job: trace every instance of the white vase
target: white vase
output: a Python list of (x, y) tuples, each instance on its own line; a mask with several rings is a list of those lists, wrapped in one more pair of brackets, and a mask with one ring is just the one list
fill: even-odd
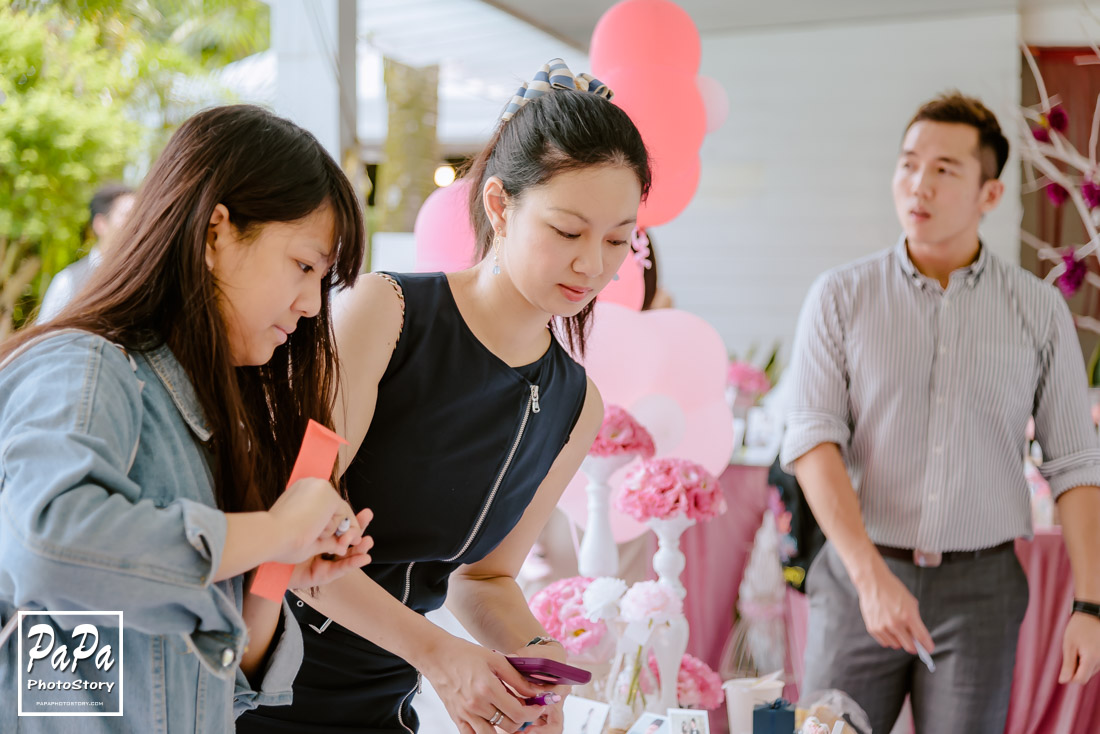
[(687, 621), (682, 612), (678, 617), (670, 621), (668, 625), (662, 625), (654, 631), (649, 644), (657, 663), (660, 682), (660, 695), (646, 704), (647, 712), (664, 713), (670, 708), (678, 708), (677, 691), (678, 673), (688, 643), (689, 629)]
[(634, 453), (604, 457), (596, 456), (587, 456), (580, 467), (589, 480), (587, 487), (587, 523), (579, 550), (578, 567), (580, 575), (590, 577), (617, 576), (619, 569), (618, 553), (612, 532), (610, 520), (610, 499), (611, 487), (608, 481), (614, 473), (634, 459)]
[(685, 567), (685, 557), (679, 546), (680, 538), (685, 530), (696, 523), (682, 513), (667, 519), (651, 518), (646, 524), (653, 530), (658, 539), (658, 549), (653, 558), (653, 567), (660, 581), (667, 584), (676, 590), (682, 600), (686, 595), (686, 591), (680, 580), (680, 576)]

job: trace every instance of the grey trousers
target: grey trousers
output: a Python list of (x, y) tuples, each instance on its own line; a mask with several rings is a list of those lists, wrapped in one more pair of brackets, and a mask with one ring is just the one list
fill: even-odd
[(1028, 583), (1014, 552), (1009, 550), (980, 558), (947, 563), (935, 568), (921, 568), (902, 560), (886, 558), (887, 565), (918, 600), (921, 615), (934, 640), (936, 673), (930, 673), (920, 660), (904, 651), (882, 648), (866, 631), (854, 586), (832, 544), (826, 544), (811, 566), (807, 580), (810, 613), (802, 694), (825, 689), (838, 689), (848, 694), (867, 712), (874, 734), (889, 734), (906, 698), (910, 694), (917, 734), (1003, 734), (1011, 692), (1018, 634), (1028, 603)]

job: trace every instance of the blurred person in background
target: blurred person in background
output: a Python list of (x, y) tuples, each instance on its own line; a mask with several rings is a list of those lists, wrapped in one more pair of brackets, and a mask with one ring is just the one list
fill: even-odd
[(38, 324), (53, 319), (84, 285), (92, 272), (112, 245), (115, 236), (125, 222), (134, 202), (133, 189), (122, 184), (110, 183), (99, 188), (93, 196), (89, 204), (89, 220), (85, 234), (91, 236), (93, 245), (88, 255), (69, 265), (54, 276), (44, 296), (37, 319)]

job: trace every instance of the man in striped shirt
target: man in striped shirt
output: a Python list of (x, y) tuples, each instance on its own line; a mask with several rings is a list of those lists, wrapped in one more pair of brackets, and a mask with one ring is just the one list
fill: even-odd
[[(1060, 682), (1085, 683), (1100, 667), (1100, 618), (1089, 613), (1100, 598), (1100, 447), (1090, 416), (1082, 355), (1070, 313), (1057, 291), (1019, 268), (1001, 261), (983, 246), (977, 233), (982, 216), (996, 207), (1005, 189), (998, 179), (1008, 156), (1008, 144), (991, 112), (978, 101), (955, 93), (924, 104), (906, 130), (893, 181), (894, 202), (904, 234), (894, 248), (824, 274), (815, 284), (802, 310), (794, 349), (790, 411), (781, 460), (793, 469), (829, 542), (812, 565), (807, 582), (811, 608), (803, 691), (831, 688), (847, 691), (868, 713), (875, 734), (888, 733), (909, 693), (919, 734), (1002, 734), (1011, 690), (1018, 630), (1028, 603), (1027, 581), (1013, 552), (1014, 538), (1031, 535), (1029, 494), (1022, 468), (1026, 425), (1032, 415), (1046, 459), (1041, 469), (1057, 498), (1082, 611), (1073, 613), (1065, 634)], [(917, 655), (933, 653), (926, 667)]]

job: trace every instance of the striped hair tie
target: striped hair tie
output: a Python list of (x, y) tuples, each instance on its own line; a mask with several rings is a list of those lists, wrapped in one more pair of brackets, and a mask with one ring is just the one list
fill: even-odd
[(574, 75), (562, 59), (556, 58), (542, 66), (531, 82), (524, 82), (511, 99), (501, 117), (502, 121), (508, 121), (529, 101), (556, 89), (568, 89), (593, 93), (610, 101), (614, 93), (603, 83), (588, 74)]

